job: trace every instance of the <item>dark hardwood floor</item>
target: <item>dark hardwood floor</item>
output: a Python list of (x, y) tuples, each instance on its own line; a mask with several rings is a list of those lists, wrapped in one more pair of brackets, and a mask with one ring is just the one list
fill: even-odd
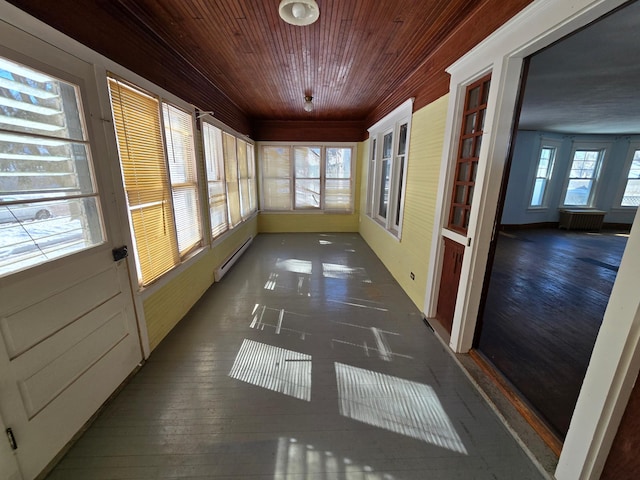
[(524, 398), (561, 439), (565, 437), (622, 255), (626, 244), (627, 234), (615, 232), (588, 233), (553, 229), (502, 231), (498, 241), (477, 348), (515, 387)]

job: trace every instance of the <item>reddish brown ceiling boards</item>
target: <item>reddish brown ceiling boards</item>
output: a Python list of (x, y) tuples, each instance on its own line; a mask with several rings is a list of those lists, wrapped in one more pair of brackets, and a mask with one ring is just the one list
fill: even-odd
[[(56, 0), (54, 9), (50, 0), (8, 0), (13, 4), (204, 110), (213, 110), (218, 118), (243, 133), (250, 133), (252, 123), (258, 131), (271, 131), (281, 121), (370, 121), (378, 118), (411, 96), (421, 105), (447, 91), (447, 79), (444, 68), (532, 0), (418, 0), (389, 1), (375, 0), (317, 0), (321, 12), (319, 21), (307, 27), (297, 27), (286, 24), (278, 16), (278, 0)], [(304, 94), (314, 96), (315, 111), (308, 113), (302, 109)]]

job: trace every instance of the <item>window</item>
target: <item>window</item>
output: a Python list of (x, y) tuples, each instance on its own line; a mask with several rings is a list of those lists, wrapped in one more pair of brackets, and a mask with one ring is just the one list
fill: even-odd
[(626, 183), (621, 202), (621, 206), (626, 207), (636, 207), (640, 206), (640, 149), (631, 147), (632, 156), (627, 175)]
[(466, 92), (458, 152), (453, 182), (452, 198), (448, 222), (448, 228), (464, 235), (467, 233), (475, 183), (480, 150), (481, 146), (488, 98), (491, 77), (489, 75), (468, 86)]
[(530, 207), (541, 207), (545, 206), (546, 200), (547, 187), (552, 173), (557, 151), (557, 146), (552, 146), (543, 142), (539, 153), (532, 193), (530, 201)]
[(242, 219), (240, 205), (240, 197), (238, 171), (238, 164), (236, 144), (236, 138), (229, 133), (223, 132), (223, 149), (225, 169), (229, 223), (232, 228), (238, 225)]
[(343, 212), (351, 212), (353, 208), (353, 170), (352, 166), (354, 147), (333, 145), (272, 145), (264, 144), (261, 148), (261, 161), (263, 206), (265, 211), (288, 211), (295, 210)]
[(320, 147), (294, 147), (295, 183), (295, 209), (318, 209), (321, 207), (320, 198)]
[(200, 222), (197, 203), (197, 187), (191, 115), (167, 104), (162, 104), (158, 98), (114, 78), (109, 78), (109, 86), (122, 172), (135, 246), (135, 254), (141, 285), (148, 285), (179, 263), (182, 257), (200, 243)]
[(166, 145), (170, 176), (174, 212), (175, 216), (179, 252), (183, 254), (198, 246), (201, 239), (197, 178), (192, 117), (191, 115), (171, 105), (163, 104), (163, 109)]
[(0, 57), (0, 276), (38, 265), (103, 243), (105, 239), (102, 223), (100, 203), (93, 175), (91, 151), (83, 114), (79, 88), (73, 84)]
[(604, 149), (587, 149), (575, 148), (573, 152), (571, 165), (563, 203), (564, 206), (579, 206), (588, 207), (592, 205), (593, 201), (593, 193), (605, 151)]
[(371, 150), (370, 157), (366, 213), (376, 222), (395, 235), (400, 238), (403, 213), (407, 164), (408, 160), (410, 122), (412, 113), (412, 102), (410, 99), (388, 116), (369, 129)]
[(228, 219), (226, 195), (226, 190), (222, 144), (222, 131), (207, 122), (203, 122), (202, 133), (203, 131), (204, 154), (206, 166), (211, 232), (211, 237), (216, 238), (228, 229)]

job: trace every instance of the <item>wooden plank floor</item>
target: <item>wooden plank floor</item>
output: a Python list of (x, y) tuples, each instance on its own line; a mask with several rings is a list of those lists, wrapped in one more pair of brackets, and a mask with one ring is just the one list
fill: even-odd
[(554, 229), (522, 230), (503, 233), (499, 236), (478, 346), (479, 351), (496, 366), (543, 418), (562, 440), (566, 434), (570, 421), (627, 239), (627, 234), (567, 232)]
[(50, 474), (49, 479), (157, 479), (161, 478), (281, 480), (538, 479), (543, 477), (498, 419), (431, 331), (425, 327), (419, 312), (358, 234), (262, 234), (221, 282), (212, 286), (188, 315), (155, 350), (146, 364), (105, 410)]

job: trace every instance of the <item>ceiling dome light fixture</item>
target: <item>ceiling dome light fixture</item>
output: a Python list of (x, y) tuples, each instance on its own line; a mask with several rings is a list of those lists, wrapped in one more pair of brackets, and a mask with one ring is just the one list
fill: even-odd
[(279, 7), (279, 13), (281, 18), (287, 23), (298, 26), (303, 26), (313, 24), (319, 17), (319, 9), (315, 0), (281, 0)]
[(313, 97), (309, 95), (305, 95), (303, 109), (307, 112), (309, 112), (313, 111), (314, 107), (312, 100), (313, 100)]

